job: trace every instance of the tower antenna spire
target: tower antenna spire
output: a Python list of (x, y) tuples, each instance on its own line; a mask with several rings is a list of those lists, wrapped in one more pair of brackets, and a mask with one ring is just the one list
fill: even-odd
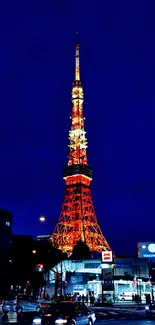
[(76, 42), (75, 57), (75, 79), (76, 81), (80, 80), (80, 64), (79, 49), (79, 35), (77, 31), (76, 33)]

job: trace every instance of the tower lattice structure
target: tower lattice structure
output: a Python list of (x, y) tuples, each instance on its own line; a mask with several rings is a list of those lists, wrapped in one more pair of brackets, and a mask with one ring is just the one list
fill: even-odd
[(97, 220), (91, 194), (90, 183), (92, 179), (92, 170), (89, 166), (87, 160), (87, 142), (86, 133), (84, 127), (83, 105), (84, 99), (83, 86), (80, 77), (80, 66), (79, 47), (78, 32), (76, 38), (75, 63), (75, 79), (72, 84), (72, 108), (71, 125), (71, 129), (69, 132), (69, 146), (68, 165), (63, 171), (63, 177), (65, 181), (65, 192), (61, 212), (51, 238), (54, 243), (63, 251), (71, 253), (77, 241), (82, 240), (87, 244), (91, 251), (101, 252), (103, 250), (111, 250), (102, 232)]

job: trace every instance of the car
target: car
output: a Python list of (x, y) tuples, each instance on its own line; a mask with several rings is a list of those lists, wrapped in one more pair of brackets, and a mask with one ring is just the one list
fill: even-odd
[(145, 307), (145, 312), (147, 317), (151, 317), (153, 313), (155, 316), (155, 301), (153, 301), (153, 302), (146, 306)]
[(4, 299), (2, 302), (2, 310), (4, 314), (6, 314), (10, 311), (16, 311), (17, 301), (17, 295), (12, 294), (8, 294)]
[(103, 303), (101, 302), (106, 303), (108, 304), (109, 303), (113, 303), (114, 302), (113, 295), (114, 294), (108, 293), (104, 293), (102, 298), (102, 294), (99, 294), (97, 298), (97, 303)]
[(132, 292), (124, 292), (120, 294), (119, 293), (118, 300), (121, 301), (133, 301), (133, 299), (134, 293)]
[(34, 300), (30, 297), (27, 295), (16, 295), (10, 294), (4, 298), (2, 305), (2, 310), (4, 314), (7, 314), (9, 311), (16, 312), (19, 314), (21, 314), (24, 312), (29, 312), (33, 311), (40, 312), (41, 309), (40, 304), (40, 303)]
[(93, 325), (96, 319), (94, 311), (89, 310), (89, 309), (84, 303), (69, 301), (63, 301), (65, 302), (60, 302), (51, 304), (51, 307), (46, 310), (41, 313), (43, 314), (38, 317), (34, 317), (32, 325), (39, 325), (43, 324), (44, 325), (49, 324), (53, 325), (56, 324), (60, 325), (64, 324), (73, 325), (79, 324), (82, 325)]

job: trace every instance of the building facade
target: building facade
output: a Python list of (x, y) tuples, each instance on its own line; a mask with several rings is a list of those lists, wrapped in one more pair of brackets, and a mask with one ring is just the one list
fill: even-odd
[[(96, 298), (102, 291), (102, 264), (100, 258), (95, 260), (66, 260), (59, 264), (53, 269), (60, 274), (62, 273), (62, 281), (66, 282), (65, 292), (74, 294), (77, 293), (86, 295), (89, 294), (94, 294)], [(147, 259), (133, 258), (114, 258), (113, 271), (114, 287), (114, 291), (116, 295), (120, 295), (125, 292), (140, 294), (151, 293), (152, 289), (152, 285), (150, 281), (149, 272), (149, 265)], [(53, 270), (50, 273), (50, 281), (49, 285), (54, 286), (55, 280)]]
[(6, 210), (2, 209), (0, 209), (0, 256), (2, 256), (7, 250), (10, 247), (12, 239), (12, 231), (13, 215), (12, 213)]

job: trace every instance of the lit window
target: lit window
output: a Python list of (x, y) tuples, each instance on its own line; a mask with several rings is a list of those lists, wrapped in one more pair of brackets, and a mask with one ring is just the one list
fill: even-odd
[(6, 221), (6, 226), (10, 226), (10, 222), (8, 221)]

